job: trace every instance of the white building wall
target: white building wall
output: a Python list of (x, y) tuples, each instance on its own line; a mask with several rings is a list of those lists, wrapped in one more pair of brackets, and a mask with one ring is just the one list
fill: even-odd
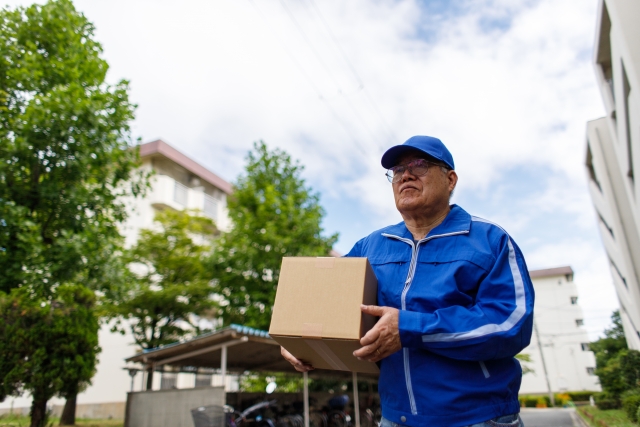
[(534, 331), (531, 344), (522, 352), (531, 356), (532, 363), (525, 364), (535, 371), (523, 376), (520, 394), (548, 393), (540, 348), (543, 352), (551, 388), (554, 393), (566, 391), (599, 391), (598, 377), (593, 374), (595, 359), (593, 352), (588, 350), (589, 337), (585, 328), (576, 322), (583, 320), (583, 313), (579, 303), (577, 288), (573, 280), (572, 274), (559, 274), (547, 277), (532, 278), (536, 295), (534, 311), (534, 320), (540, 340), (539, 342)]
[(594, 55), (595, 72), (608, 116), (587, 123), (587, 172), (589, 179), (589, 189), (596, 212), (603, 244), (608, 255), (614, 284), (621, 305), (621, 316), (629, 348), (640, 350), (640, 153), (640, 3), (636, 0), (600, 0)]

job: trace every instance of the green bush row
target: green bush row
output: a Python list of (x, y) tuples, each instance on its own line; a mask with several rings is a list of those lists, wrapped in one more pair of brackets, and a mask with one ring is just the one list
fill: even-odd
[[(554, 394), (555, 406), (559, 406), (561, 407), (566, 405), (570, 402), (577, 402), (588, 401), (590, 396), (594, 395), (594, 392), (586, 391), (582, 391), (578, 392), (570, 392)], [(537, 407), (542, 406), (551, 407), (550, 399), (548, 395), (521, 395), (518, 397), (521, 407)]]

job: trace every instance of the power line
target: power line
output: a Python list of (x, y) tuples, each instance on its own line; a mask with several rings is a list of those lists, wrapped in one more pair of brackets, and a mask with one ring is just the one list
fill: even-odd
[(292, 61), (296, 67), (316, 93), (318, 97), (322, 102), (330, 111), (334, 119), (340, 124), (343, 129), (349, 136), (360, 151), (365, 155), (369, 154), (366, 149), (362, 146), (349, 128), (345, 124), (332, 106), (324, 98), (320, 90), (308, 74), (297, 60), (291, 51), (287, 48), (285, 43), (281, 40), (265, 15), (252, 0), (249, 1), (267, 25), (269, 29), (274, 35), (280, 43), (282, 48)]
[(397, 144), (399, 140), (395, 135), (393, 131), (384, 118), (364, 84), (362, 79), (343, 49), (321, 12), (314, 0), (309, 0), (313, 8), (333, 42), (337, 48), (346, 64), (353, 74), (359, 84), (359, 88), (363, 89), (369, 103), (372, 107), (385, 127), (393, 144)]
[(353, 104), (348, 96), (345, 95), (340, 84), (324, 60), (311, 41), (291, 10), (289, 8), (284, 0), (279, 0), (285, 10), (289, 18), (292, 22), (318, 61), (334, 83), (338, 91), (344, 98), (352, 111), (360, 123), (367, 131), (370, 135), (374, 144), (377, 139), (377, 135), (371, 130)]

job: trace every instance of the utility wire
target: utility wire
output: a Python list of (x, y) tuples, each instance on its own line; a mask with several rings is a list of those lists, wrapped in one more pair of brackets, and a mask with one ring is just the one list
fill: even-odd
[(283, 49), (306, 80), (316, 93), (318, 97), (330, 111), (333, 117), (341, 126), (349, 136), (360, 151), (365, 155), (369, 154), (355, 136), (351, 130), (343, 121), (332, 106), (329, 104), (323, 96), (320, 90), (292, 53), (286, 46), (286, 44), (282, 41), (266, 16), (258, 7), (253, 0), (249, 0), (249, 1), (267, 25), (269, 29), (274, 35), (281, 45)]
[(378, 140), (377, 136), (370, 128), (352, 103), (350, 98), (344, 94), (340, 84), (309, 38), (291, 10), (289, 8), (284, 0), (279, 0), (285, 10), (289, 18), (292, 22), (318, 61), (334, 83), (339, 93), (343, 95), (348, 105), (362, 126), (365, 128), (372, 138), (373, 143)]
[(359, 85), (359, 88), (363, 89), (369, 103), (378, 116), (380, 120), (386, 128), (392, 143), (395, 144), (399, 143), (398, 139), (380, 111), (363, 82), (363, 81), (350, 60), (328, 24), (314, 0), (309, 0), (313, 8), (333, 42), (337, 48), (348, 67), (350, 69)]

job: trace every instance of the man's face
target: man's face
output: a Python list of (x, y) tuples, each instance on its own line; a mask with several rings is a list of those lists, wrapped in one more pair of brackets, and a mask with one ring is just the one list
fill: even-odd
[[(438, 166), (431, 164), (426, 174), (422, 176), (414, 176), (406, 169), (398, 182), (392, 184), (396, 206), (399, 212), (403, 215), (419, 216), (423, 215), (428, 216), (447, 208), (449, 203), (449, 196), (455, 187), (457, 180), (457, 176), (455, 171), (451, 171), (445, 172)], [(406, 154), (400, 158), (398, 165), (405, 165), (414, 160), (426, 157), (418, 152)]]

